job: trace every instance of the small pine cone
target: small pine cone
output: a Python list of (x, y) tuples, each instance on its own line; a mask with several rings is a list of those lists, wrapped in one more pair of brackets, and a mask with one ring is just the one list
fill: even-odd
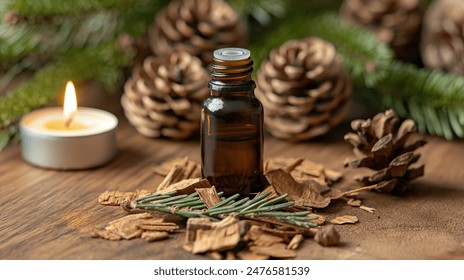
[(401, 193), (405, 191), (409, 181), (424, 175), (424, 164), (417, 167), (411, 165), (418, 161), (420, 154), (413, 152), (418, 148), (424, 145), (426, 142), (416, 131), (416, 126), (413, 120), (408, 119), (402, 122), (396, 131), (395, 126), (398, 120), (391, 109), (385, 112), (375, 115), (372, 119), (352, 121), (351, 126), (355, 133), (349, 133), (343, 138), (354, 146), (353, 152), (359, 158), (345, 162), (345, 167), (350, 166), (354, 168), (367, 167), (377, 171), (371, 175), (355, 177), (355, 180), (366, 186), (377, 184), (376, 190), (383, 192), (390, 192)]
[(379, 40), (390, 45), (397, 58), (407, 61), (414, 61), (418, 59), (419, 53), (419, 44), (423, 10), (423, 0), (346, 0), (341, 10), (341, 16), (343, 21), (354, 26), (364, 27), (368, 28), (374, 32)]
[(213, 51), (218, 48), (234, 46), (235, 47), (245, 47), (247, 35), (245, 25), (241, 20), (239, 14), (227, 3), (221, 0), (178, 0), (170, 3), (164, 10), (160, 12), (149, 30), (149, 44), (153, 52), (158, 55), (168, 55), (175, 51), (186, 51), (192, 55), (199, 57), (206, 66), (213, 61)]
[(339, 124), (345, 117), (350, 107), (352, 87), (349, 77), (344, 70), (342, 61), (332, 44), (319, 38), (311, 37), (305, 39), (289, 41), (278, 48), (271, 51), (269, 59), (263, 62), (257, 74), (257, 84), (256, 95), (263, 105), (265, 114), (265, 124), (269, 133), (276, 137), (293, 141), (304, 141), (325, 134), (333, 127)]
[(152, 56), (147, 57), (141, 66), (135, 67), (131, 76), (125, 84), (124, 91), (121, 102), (129, 122), (142, 134), (148, 137), (164, 137), (178, 139), (186, 139), (199, 131), (201, 111), (201, 102), (209, 93), (207, 86), (209, 79), (209, 73), (203, 68), (200, 60), (185, 52), (179, 52), (165, 57), (159, 58)]
[(464, 75), (464, 1), (460, 0), (442, 0), (440, 1), (435, 1), (426, 13), (422, 34), (421, 51), (423, 61), (426, 66), (432, 68), (439, 68), (449, 72)]

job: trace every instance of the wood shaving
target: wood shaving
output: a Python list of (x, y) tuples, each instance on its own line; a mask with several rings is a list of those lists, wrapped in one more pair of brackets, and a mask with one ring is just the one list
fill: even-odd
[(114, 241), (123, 239), (122, 238), (122, 237), (117, 234), (114, 233), (106, 230), (104, 229), (94, 229), (92, 232), (91, 237), (97, 238), (101, 238)]
[(315, 217), (316, 219), (310, 221), (319, 225), (323, 225), (325, 223), (326, 219), (324, 216), (315, 214), (313, 213), (306, 215), (309, 217)]
[(273, 234), (264, 233), (259, 226), (251, 226), (251, 227), (247, 234), (248, 239), (251, 240), (254, 245), (261, 246), (270, 246), (273, 244), (277, 243), (284, 242), (284, 239), (278, 236), (272, 235)]
[(293, 258), (296, 256), (296, 252), (293, 250), (286, 249), (287, 245), (283, 243), (275, 243), (270, 246), (251, 246), (249, 247), (250, 251), (263, 255), (266, 255), (270, 257), (281, 258), (283, 259), (288, 258)]
[(106, 191), (99, 196), (98, 199), (98, 203), (102, 205), (111, 206), (118, 206), (125, 202), (127, 202), (137, 198), (147, 196), (153, 193), (147, 190), (138, 190), (134, 192), (109, 191)]
[(236, 260), (236, 257), (234, 252), (232, 251), (227, 251), (226, 254), (226, 258), (224, 259), (229, 260)]
[(354, 198), (350, 198), (347, 200), (347, 204), (354, 207), (360, 207), (362, 205), (362, 201), (359, 199)]
[(146, 231), (142, 233), (141, 238), (149, 242), (151, 242), (163, 240), (169, 238), (170, 234), (167, 232), (150, 231)]
[(196, 191), (203, 202), (207, 207), (208, 208), (220, 202), (221, 202), (221, 198), (218, 195), (215, 187), (213, 186), (214, 187), (204, 188), (198, 188), (194, 190)]
[(238, 219), (230, 216), (221, 221), (216, 223), (211, 230), (204, 230), (200, 229), (196, 231), (195, 241), (193, 243), (192, 253), (195, 254), (208, 252), (213, 251), (224, 251), (229, 250), (235, 248), (240, 240), (239, 227)]
[(355, 216), (346, 215), (344, 216), (340, 216), (335, 218), (330, 221), (333, 224), (341, 225), (344, 224), (353, 224), (357, 222), (358, 222), (358, 218)]
[[(268, 159), (265, 164), (265, 171), (269, 172), (273, 170), (280, 169), (291, 174), (294, 179), (301, 184), (308, 185), (316, 184), (320, 187), (324, 187), (324, 189), (329, 189), (329, 186), (334, 183), (341, 179), (343, 175), (341, 172), (332, 169), (326, 168), (323, 164), (316, 163), (306, 159), (300, 158), (277, 157)], [(322, 193), (324, 191), (318, 190)]]
[(215, 251), (207, 253), (207, 257), (208, 256), (215, 260), (222, 260), (223, 258), (223, 257), (219, 252)]
[(201, 169), (200, 165), (188, 159), (187, 157), (180, 159), (175, 159), (168, 165), (156, 168), (155, 169), (156, 174), (164, 174), (168, 166), (170, 166), (170, 169), (168, 173), (166, 173), (165, 177), (162, 181), (157, 188), (157, 192), (162, 191), (173, 184), (179, 182), (183, 180), (192, 178), (201, 177)]
[(374, 208), (369, 207), (362, 205), (361, 204), (360, 209), (361, 209), (370, 213), (375, 213), (377, 210)]
[(304, 206), (309, 207), (324, 208), (330, 204), (331, 199), (323, 196), (313, 189), (308, 187), (306, 187), (294, 180), (294, 178), (287, 172), (281, 169), (277, 169), (266, 173), (266, 177), (270, 183), (274, 188), (278, 195), (281, 195), (287, 193), (289, 200), (294, 200), (296, 206)]
[[(132, 214), (112, 221), (103, 229), (94, 230), (92, 237), (98, 237), (110, 240), (132, 239), (140, 237), (149, 241), (153, 241), (157, 238), (159, 238), (179, 228), (176, 223), (164, 222), (163, 219), (153, 217), (150, 213), (140, 213), (138, 214)], [(162, 234), (156, 234), (153, 232), (166, 232)], [(144, 234), (147, 232), (151, 232), (151, 234)]]
[(185, 173), (186, 178), (191, 178), (200, 177), (201, 175), (201, 168), (200, 164), (198, 164), (192, 161), (187, 157), (180, 158), (179, 156), (179, 158), (175, 158), (168, 161), (165, 161), (155, 167), (153, 171), (157, 174), (164, 177), (168, 175), (168, 174), (174, 166), (182, 166), (187, 170)]
[(178, 182), (172, 184), (162, 189), (158, 189), (157, 193), (168, 193), (176, 190), (176, 194), (190, 194), (196, 191), (195, 190), (195, 189), (200, 188), (211, 188), (211, 186), (208, 180), (206, 179), (197, 178), (194, 178), (190, 179), (184, 179)]
[(236, 254), (239, 259), (244, 260), (268, 260), (269, 258), (269, 256), (264, 254), (261, 254), (257, 252), (252, 251), (248, 249), (247, 249), (239, 251), (237, 254)]
[(304, 239), (303, 235), (299, 234), (298, 234), (296, 235), (295, 235), (287, 246), (286, 248), (291, 250), (295, 250), (298, 249), (298, 248)]

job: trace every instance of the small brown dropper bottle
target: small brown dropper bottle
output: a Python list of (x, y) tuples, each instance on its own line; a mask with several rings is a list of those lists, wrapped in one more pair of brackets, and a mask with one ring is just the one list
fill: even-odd
[(264, 184), (263, 177), (263, 106), (254, 94), (255, 83), (252, 79), (253, 63), (250, 56), (250, 51), (242, 48), (225, 48), (214, 51), (214, 59), (211, 69), (212, 80), (209, 82), (210, 96), (204, 100), (201, 118), (201, 143), (202, 175), (210, 181), (219, 191), (223, 191), (227, 196), (238, 193), (245, 196), (252, 192), (256, 192), (262, 190)]

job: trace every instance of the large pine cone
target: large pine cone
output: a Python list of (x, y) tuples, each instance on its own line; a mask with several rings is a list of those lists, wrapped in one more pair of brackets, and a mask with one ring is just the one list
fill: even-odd
[(192, 55), (199, 57), (206, 66), (213, 61), (213, 51), (218, 48), (234, 46), (235, 47), (244, 47), (247, 40), (247, 35), (244, 23), (241, 20), (238, 13), (227, 3), (221, 0), (184, 0), (182, 1), (173, 1), (162, 11), (158, 15), (155, 21), (150, 28), (149, 33), (149, 43), (152, 50), (155, 54), (162, 55), (167, 55), (175, 51), (186, 51)]
[(126, 116), (132, 125), (142, 134), (149, 137), (165, 137), (177, 139), (186, 139), (199, 131), (201, 112), (201, 102), (209, 93), (207, 86), (209, 79), (209, 73), (203, 68), (200, 60), (185, 52), (179, 52), (162, 58), (150, 56), (145, 59), (143, 65), (135, 67), (131, 76), (125, 84), (124, 93), (121, 100)]
[(260, 100), (264, 107), (266, 127), (269, 133), (276, 137), (296, 141), (307, 140), (324, 134), (343, 120), (349, 109), (351, 102), (351, 81), (343, 68), (343, 64), (333, 45), (319, 38), (312, 37), (307, 39), (289, 41), (278, 48), (271, 51), (269, 59), (263, 62), (257, 75), (257, 84), (256, 95)]
[(421, 52), (424, 64), (428, 67), (442, 69), (446, 71), (462, 75), (464, 74), (464, 0), (442, 0), (440, 1), (435, 1), (426, 14), (422, 35), (421, 48)]
[(424, 164), (417, 167), (410, 166), (419, 160), (420, 154), (414, 152), (418, 147), (423, 146), (426, 142), (416, 131), (416, 127), (414, 121), (409, 119), (403, 121), (396, 132), (395, 125), (398, 121), (392, 109), (385, 112), (375, 115), (372, 119), (352, 121), (351, 125), (355, 133), (349, 133), (345, 135), (345, 140), (354, 146), (353, 152), (360, 158), (345, 162), (345, 167), (350, 166), (355, 168), (366, 167), (377, 171), (375, 173), (365, 176), (358, 176), (355, 180), (366, 186), (378, 184), (375, 189), (381, 192), (392, 192), (401, 193), (405, 191), (407, 186), (407, 182), (424, 175)]
[(419, 43), (423, 9), (422, 8), (423, 0), (346, 0), (341, 10), (341, 14), (343, 21), (356, 26), (366, 27), (372, 30), (381, 41), (390, 45), (394, 52), (397, 58), (407, 61), (413, 61), (417, 60), (419, 52)]

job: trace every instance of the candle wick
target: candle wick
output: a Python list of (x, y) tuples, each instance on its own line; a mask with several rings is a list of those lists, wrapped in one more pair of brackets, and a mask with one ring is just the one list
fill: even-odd
[(72, 118), (68, 117), (70, 118), (66, 118), (64, 124), (67, 129), (70, 125), (72, 121)]

